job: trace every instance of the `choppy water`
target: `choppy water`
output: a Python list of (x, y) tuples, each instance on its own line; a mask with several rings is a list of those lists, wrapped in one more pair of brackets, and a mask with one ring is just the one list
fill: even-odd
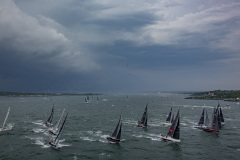
[[(210, 116), (215, 106), (217, 106), (218, 101), (210, 100), (187, 100), (183, 98), (188, 95), (162, 94), (129, 94), (127, 100), (127, 94), (106, 94), (99, 96), (99, 101), (94, 97), (90, 97), (91, 103), (85, 104), (83, 96), (57, 96), (44, 98), (42, 97), (0, 97), (0, 126), (4, 120), (9, 105), (11, 109), (4, 131), (0, 132), (0, 159), (33, 159), (37, 160), (48, 159), (61, 159), (80, 160), (89, 159), (122, 159), (126, 160), (141, 159), (206, 159), (237, 159), (240, 155), (240, 133), (239, 116), (240, 106), (233, 102), (228, 102), (220, 101), (221, 106), (229, 104), (231, 108), (223, 110), (225, 121), (225, 125), (220, 131), (219, 135), (208, 133), (193, 127), (199, 120), (203, 108), (205, 106)], [(64, 108), (69, 113), (63, 135), (60, 142), (60, 147), (57, 151), (48, 145), (48, 141), (53, 138), (48, 132), (48, 128), (43, 124), (50, 114), (53, 103), (55, 104), (55, 111), (53, 123), (57, 122)], [(166, 134), (169, 128), (162, 126), (173, 104), (173, 112), (176, 114), (178, 107), (180, 107), (181, 122), (180, 129), (180, 143), (172, 143), (161, 141), (160, 134)], [(121, 144), (112, 144), (107, 142), (106, 137), (112, 134), (118, 120), (122, 108), (123, 112), (122, 119), (123, 119), (122, 140)], [(146, 129), (136, 127), (137, 120), (140, 120), (147, 102), (148, 102), (149, 127)]]

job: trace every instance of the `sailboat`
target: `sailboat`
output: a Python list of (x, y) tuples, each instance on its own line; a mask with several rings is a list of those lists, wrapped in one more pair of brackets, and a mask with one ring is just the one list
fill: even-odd
[(89, 96), (88, 96), (85, 98), (85, 102), (86, 104), (90, 103)]
[(146, 104), (145, 110), (142, 117), (141, 121), (138, 121), (138, 127), (143, 127), (143, 128), (147, 127), (147, 123), (148, 117), (147, 108), (148, 104)]
[(68, 112), (61, 127), (54, 141), (52, 142), (53, 141), (49, 141), (50, 146), (57, 149), (58, 148), (58, 144), (61, 136), (63, 132), (64, 126), (65, 128), (65, 124), (68, 114)]
[(179, 109), (177, 113), (177, 114), (169, 130), (169, 131), (166, 136), (162, 135), (159, 136), (165, 141), (178, 142), (180, 142), (180, 122)]
[(114, 143), (120, 143), (121, 139), (121, 132), (122, 124), (121, 119), (122, 111), (117, 125), (114, 131), (111, 136), (109, 136), (108, 135), (107, 140)]
[(166, 126), (171, 126), (172, 122), (171, 122), (172, 108), (171, 106), (171, 109), (165, 123), (162, 124)]
[(0, 127), (0, 131), (3, 131), (4, 127), (8, 117), (10, 111), (10, 107), (9, 107), (4, 121), (2, 127), (1, 129)]
[(53, 105), (51, 113), (47, 121), (45, 123), (47, 127), (48, 125), (48, 127), (52, 125), (51, 123), (53, 119), (54, 109), (54, 105)]
[(218, 120), (219, 118), (218, 117), (219, 115), (217, 111), (215, 110), (218, 110), (214, 108), (214, 111), (213, 111), (211, 119), (207, 127), (204, 129), (203, 130), (208, 132), (212, 132), (219, 133), (219, 124)]
[(65, 110), (66, 109), (64, 109), (60, 118), (56, 125), (50, 130), (49, 131), (50, 134), (57, 135), (58, 129), (60, 123)]
[(205, 108), (204, 108), (201, 115), (200, 120), (199, 119), (198, 125), (194, 126), (194, 128), (203, 129), (207, 128), (207, 127), (204, 120), (205, 110)]

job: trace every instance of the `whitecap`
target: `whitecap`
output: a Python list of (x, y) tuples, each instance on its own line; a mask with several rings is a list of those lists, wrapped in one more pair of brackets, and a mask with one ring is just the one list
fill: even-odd
[(11, 123), (7, 124), (5, 128), (3, 130), (5, 131), (12, 130), (12, 128), (13, 128), (15, 124), (14, 123)]
[(90, 137), (80, 137), (81, 139), (87, 141), (92, 141), (90, 142), (95, 141), (97, 141)]
[(46, 131), (43, 129), (38, 128), (34, 128), (33, 131), (36, 133), (42, 133)]

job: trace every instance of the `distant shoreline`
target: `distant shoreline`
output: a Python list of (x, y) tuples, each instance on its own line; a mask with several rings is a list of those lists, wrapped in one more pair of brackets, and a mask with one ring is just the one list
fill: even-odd
[(187, 99), (195, 99), (212, 100), (219, 100), (230, 101), (239, 102), (240, 96), (240, 90), (216, 90), (214, 91), (198, 92), (192, 94), (188, 97), (184, 98)]

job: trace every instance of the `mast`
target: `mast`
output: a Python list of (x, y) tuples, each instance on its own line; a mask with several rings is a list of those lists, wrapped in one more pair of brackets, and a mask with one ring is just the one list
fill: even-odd
[(10, 110), (10, 107), (9, 107), (4, 121), (1, 129), (3, 129), (7, 120)]
[(202, 114), (199, 121), (198, 125), (203, 125), (204, 123), (204, 119), (205, 107), (202, 112)]

